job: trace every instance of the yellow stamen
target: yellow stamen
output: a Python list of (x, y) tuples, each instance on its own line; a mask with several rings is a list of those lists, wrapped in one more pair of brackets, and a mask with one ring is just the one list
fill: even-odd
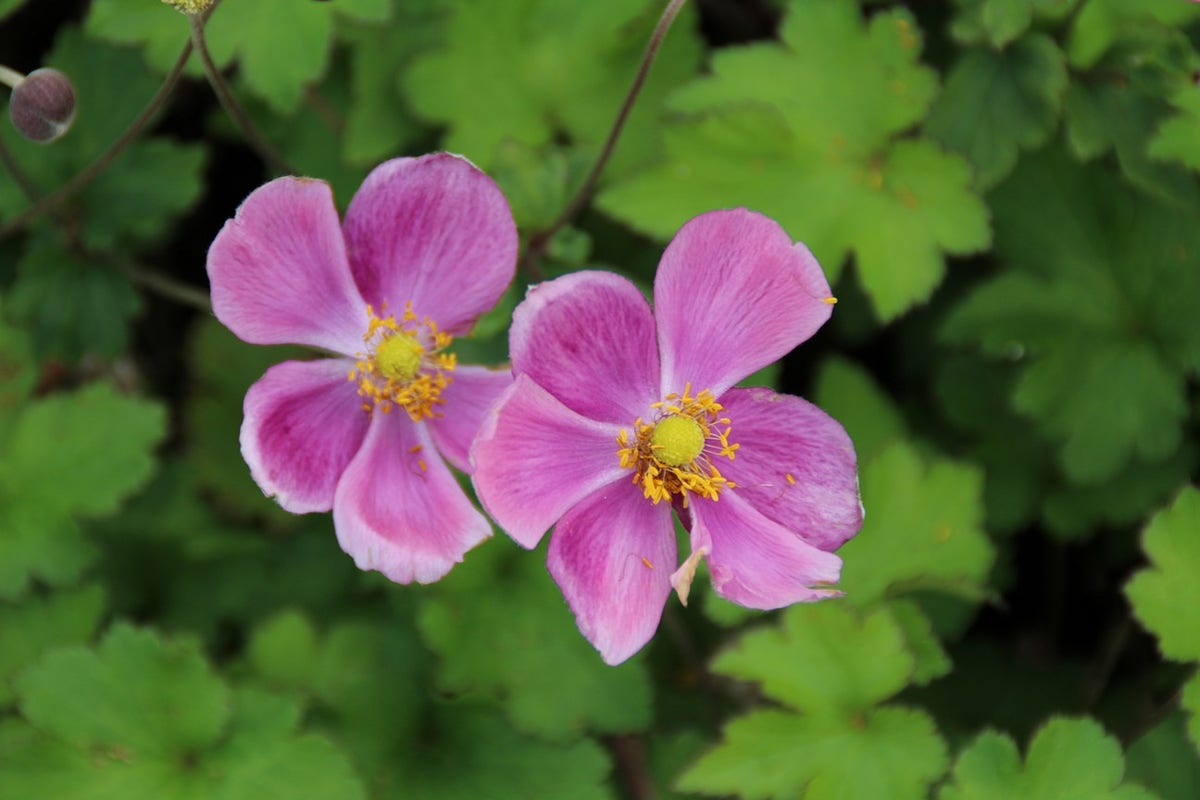
[(830, 296), (831, 297), (823, 298), (821, 302), (832, 305), (837, 304), (838, 301), (836, 297)]
[(349, 376), (351, 381), (357, 382), (359, 395), (367, 400), (362, 407), (369, 412), (377, 408), (385, 414), (390, 413), (393, 407), (401, 407), (413, 421), (442, 416), (434, 408), (445, 403), (440, 395), (453, 379), (448, 373), (456, 368), (456, 357), (452, 354), (443, 352), (453, 340), (451, 336), (438, 330), (436, 323), (428, 318), (418, 320), (410, 302), (398, 321), (394, 315), (380, 316), (368, 305), (368, 328), (363, 337), (369, 351), (361, 356)]
[(796, 481), (794, 477), (791, 473), (786, 473), (785, 478), (790, 485), (795, 485)]
[(734, 488), (735, 484), (723, 476), (712, 462), (713, 457), (734, 458), (739, 445), (729, 441), (731, 421), (719, 414), (723, 409), (709, 389), (692, 396), (689, 383), (681, 394), (668, 394), (664, 400), (651, 405), (660, 414), (655, 421), (648, 423), (639, 418), (633, 425), (633, 437), (624, 429), (617, 436), (619, 462), (622, 467), (634, 469), (633, 483), (641, 487), (644, 496), (655, 504), (678, 497), (686, 508), (691, 493), (715, 501), (722, 490)]
[(643, 556), (641, 559), (642, 563), (649, 569), (653, 569), (654, 567), (653, 563), (647, 558)]

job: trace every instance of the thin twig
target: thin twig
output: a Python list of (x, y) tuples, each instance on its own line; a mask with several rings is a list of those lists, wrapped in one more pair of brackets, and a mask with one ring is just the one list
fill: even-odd
[(586, 203), (599, 177), (611, 156), (629, 115), (649, 74), (651, 67), (672, 24), (688, 0), (670, 0), (663, 12), (648, 42), (637, 72), (601, 150), (591, 170), (571, 200), (557, 219), (547, 228), (536, 233), (531, 237), (522, 262), (526, 270), (540, 276), (536, 263), (545, 247), (554, 234), (576, 216)]
[(606, 737), (605, 741), (613, 757), (618, 779), (625, 790), (625, 796), (632, 800), (655, 800), (656, 795), (648, 769), (644, 742), (642, 737), (632, 734), (620, 734)]
[(27, 199), (32, 203), (37, 203), (41, 194), (36, 185), (20, 166), (7, 146), (0, 140), (0, 161), (11, 175)]
[(200, 60), (209, 83), (225, 111), (240, 129), (253, 148), (270, 164), (271, 168), (283, 174), (298, 174), (274, 148), (260, 132), (241, 105), (236, 100), (216, 65), (213, 61), (204, 37), (204, 31), (207, 15), (188, 15), (191, 32), (191, 42)]
[(23, 228), (38, 217), (55, 208), (86, 185), (104, 171), (125, 148), (140, 135), (142, 131), (171, 95), (192, 51), (190, 39), (184, 46), (174, 65), (153, 97), (117, 140), (87, 166), (55, 191), (42, 198), (21, 214), (0, 226), (0, 240)]
[(134, 283), (175, 302), (207, 314), (212, 313), (211, 302), (207, 293), (188, 284), (169, 278), (124, 258), (112, 257), (111, 262)]

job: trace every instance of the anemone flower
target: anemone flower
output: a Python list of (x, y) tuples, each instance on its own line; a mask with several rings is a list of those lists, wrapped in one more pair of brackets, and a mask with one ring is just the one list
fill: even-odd
[[(672, 586), (685, 604), (696, 565), (705, 557), (716, 593), (746, 607), (767, 609), (834, 596), (842, 562), (832, 552), (859, 530), (862, 520), (854, 447), (841, 425), (803, 399), (760, 388), (734, 388), (736, 383), (804, 342), (829, 318), (835, 301), (816, 259), (769, 218), (739, 209), (709, 212), (688, 222), (665, 250), (654, 285), (654, 311), (632, 282), (608, 272), (578, 272), (534, 287), (514, 313), (509, 345), (515, 380), (484, 419), (471, 453), (476, 494), (499, 525), (522, 546), (533, 549), (552, 525), (547, 565), (574, 613), (580, 629), (611, 665), (629, 658), (653, 636)], [(691, 554), (679, 568), (672, 508), (689, 531)]]
[(511, 382), (511, 373), (458, 364), (450, 348), (454, 337), (468, 332), (479, 315), (493, 306), (514, 276), (518, 237), (508, 204), (493, 181), (463, 158), (443, 153), (388, 161), (372, 171), (353, 198), (340, 225), (328, 183), (287, 176), (255, 189), (221, 230), (209, 250), (207, 264), (215, 316), (241, 339), (254, 344), (297, 343), (332, 353), (335, 357), (275, 364), (247, 392), (240, 438), (242, 453), (257, 484), (289, 512), (332, 512), (338, 541), (361, 569), (378, 570), (397, 583), (437, 581), (492, 529), (483, 515), (472, 505), (445, 462), (468, 471), (468, 450), (484, 411)]

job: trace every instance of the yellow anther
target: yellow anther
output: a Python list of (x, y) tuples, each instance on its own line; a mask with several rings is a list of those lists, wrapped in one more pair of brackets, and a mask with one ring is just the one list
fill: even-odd
[(831, 296), (824, 298), (820, 301), (826, 304), (835, 305), (838, 301), (836, 297)]
[(368, 326), (363, 338), (369, 351), (361, 354), (349, 379), (357, 382), (359, 395), (367, 400), (362, 407), (369, 412), (377, 408), (387, 415), (395, 407), (400, 407), (415, 421), (440, 416), (435, 407), (446, 403), (440, 396), (453, 378), (445, 373), (455, 370), (457, 360), (453, 354), (441, 352), (452, 342), (452, 337), (438, 330), (435, 322), (426, 317), (419, 321), (409, 302), (399, 320), (393, 315), (381, 316), (368, 306)]
[(622, 467), (634, 469), (633, 483), (641, 488), (645, 497), (656, 504), (677, 497), (686, 508), (691, 493), (715, 501), (722, 490), (732, 488), (736, 485), (723, 476), (712, 462), (713, 457), (734, 458), (739, 445), (728, 442), (732, 424), (729, 419), (721, 416), (722, 407), (708, 389), (693, 396), (688, 384), (682, 393), (673, 393), (651, 406), (660, 414), (655, 421), (648, 423), (639, 418), (634, 422), (632, 438), (627, 430), (621, 430), (617, 437), (619, 463)]

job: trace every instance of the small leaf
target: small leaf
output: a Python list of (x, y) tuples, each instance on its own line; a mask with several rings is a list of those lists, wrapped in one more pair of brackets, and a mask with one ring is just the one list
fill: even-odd
[[(615, 668), (606, 666), (578, 631), (543, 563), (500, 539), (481, 549), (437, 585), (434, 598), (422, 606), (418, 619), (422, 635), (441, 660), (438, 679), (443, 689), (456, 694), (474, 692), (501, 700), (516, 728), (550, 738), (571, 738), (588, 729), (606, 732), (629, 731), (644, 728), (650, 720), (650, 687), (643, 663), (637, 659)], [(546, 703), (548, 687), (553, 687), (555, 702)]]
[(846, 601), (861, 607), (870, 607), (891, 594), (918, 588), (934, 589), (976, 598), (983, 592), (983, 584), (994, 558), (993, 547), (982, 529), (982, 476), (977, 468), (943, 460), (927, 463), (906, 443), (894, 443), (860, 469), (863, 504), (867, 511), (862, 531), (839, 550), (844, 562), (839, 588), (846, 592)]
[(744, 205), (775, 217), (793, 238), (806, 242), (833, 279), (851, 251), (864, 288), (878, 317), (887, 322), (928, 298), (944, 276), (946, 253), (963, 254), (985, 248), (990, 238), (986, 208), (971, 189), (968, 164), (926, 139), (900, 138), (924, 116), (936, 91), (935, 73), (918, 63), (920, 32), (911, 16), (902, 9), (880, 12), (864, 23), (856, 4), (830, 0), (794, 0), (781, 24), (781, 42), (760, 43), (716, 52), (711, 75), (687, 85), (671, 97), (670, 106), (680, 113), (663, 128), (667, 160), (603, 191), (597, 201), (600, 208), (638, 230), (660, 238), (669, 237), (688, 218), (711, 208)]
[(1190, 486), (1183, 490), (1170, 506), (1152, 517), (1143, 534), (1142, 544), (1153, 565), (1136, 574), (1126, 587), (1126, 593), (1140, 622), (1158, 637), (1160, 650), (1166, 657), (1178, 660), (1200, 660), (1200, 631), (1193, 617), (1180, 609), (1200, 609), (1200, 490)]
[(879, 609), (862, 616), (841, 604), (831, 601), (816, 604), (792, 606), (783, 613), (778, 627), (765, 627), (749, 632), (715, 658), (712, 669), (723, 674), (760, 683), (765, 694), (795, 710), (816, 714), (835, 712), (849, 716), (895, 694), (907, 684), (914, 668), (914, 658), (905, 646), (904, 632), (887, 610)]
[(119, 624), (108, 633), (96, 651), (78, 647), (55, 650), (17, 679), (16, 688), (22, 713), (33, 725), (79, 748), (100, 749), (121, 760), (169, 759), (215, 744), (229, 717), (231, 697), (222, 682), (213, 674), (194, 642), (165, 643), (149, 632)]
[(8, 706), (15, 699), (8, 682), (19, 670), (53, 647), (86, 642), (96, 630), (104, 609), (104, 590), (98, 585), (94, 584), (76, 589), (55, 592), (43, 597), (28, 597), (18, 604), (0, 603), (0, 706)]
[(860, 464), (868, 462), (891, 442), (905, 436), (905, 423), (897, 408), (867, 370), (855, 363), (839, 357), (831, 357), (822, 363), (816, 379), (814, 402), (841, 423), (851, 436)]
[(1063, 56), (1051, 38), (1038, 34), (1022, 38), (1003, 51), (980, 48), (968, 50), (948, 75), (945, 87), (926, 122), (926, 131), (948, 148), (966, 155), (976, 167), (979, 185), (985, 188), (995, 184), (1013, 170), (1019, 151), (1043, 145), (1055, 131), (1068, 78)]
[(0, 444), (0, 582), (0, 598), (19, 595), (33, 576), (55, 585), (66, 585), (76, 580), (95, 552), (75, 526), (75, 515), (93, 517), (114, 512), (124, 498), (147, 480), (154, 466), (153, 449), (166, 431), (164, 409), (149, 401), (119, 396), (106, 384), (95, 384), (73, 393), (56, 395), (28, 404), (12, 424), (8, 440)]
[(734, 720), (725, 727), (722, 744), (705, 755), (681, 776), (676, 785), (682, 791), (718, 795), (733, 794), (746, 800), (793, 797), (805, 800), (923, 800), (929, 786), (945, 769), (948, 755), (930, 717), (919, 711), (885, 706), (854, 719), (797, 716), (777, 711), (756, 711)]
[(1006, 800), (1019, 797), (1028, 800), (1154, 800), (1154, 795), (1134, 784), (1122, 783), (1124, 767), (1120, 746), (1093, 719), (1055, 717), (1045, 724), (1032, 739), (1023, 767), (1015, 744), (1008, 736), (994, 731), (986, 731), (974, 740), (959, 756), (952, 774), (952, 782), (940, 791), (938, 800)]

